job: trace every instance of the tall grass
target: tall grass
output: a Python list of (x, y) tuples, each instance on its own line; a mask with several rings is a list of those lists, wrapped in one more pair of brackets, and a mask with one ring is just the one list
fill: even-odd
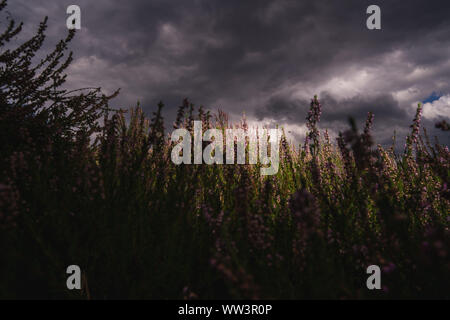
[[(4, 169), (0, 177), (0, 260), (0, 298), (119, 298), (256, 298), (449, 298), (449, 200), (450, 153), (447, 147), (430, 143), (420, 129), (420, 105), (402, 154), (375, 144), (370, 131), (374, 115), (369, 114), (363, 131), (359, 132), (354, 121), (350, 121), (350, 128), (333, 143), (326, 132), (318, 129), (321, 111), (320, 102), (314, 97), (307, 119), (309, 132), (303, 146), (297, 148), (282, 137), (279, 172), (273, 176), (260, 176), (259, 165), (174, 165), (170, 159), (172, 145), (162, 118), (162, 102), (149, 120), (139, 106), (130, 111), (130, 121), (125, 120), (124, 112), (106, 113), (95, 141), (82, 129), (68, 139), (48, 139), (37, 144), (33, 136), (3, 158)], [(232, 128), (225, 113), (211, 114), (185, 100), (179, 110), (174, 128), (184, 127), (192, 131), (194, 119), (202, 120), (206, 128)], [(65, 285), (67, 265), (78, 264), (83, 272), (82, 291), (68, 291)], [(366, 268), (374, 263), (382, 268), (382, 290), (369, 291), (366, 287)], [(248, 124), (244, 120), (236, 125), (247, 130)]]

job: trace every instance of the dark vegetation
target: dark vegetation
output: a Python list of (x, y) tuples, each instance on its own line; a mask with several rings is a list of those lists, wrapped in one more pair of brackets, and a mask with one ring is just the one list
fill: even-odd
[[(370, 113), (362, 133), (358, 131), (355, 122), (350, 120), (350, 129), (339, 136), (336, 144), (330, 143), (327, 132), (318, 129), (321, 111), (320, 101), (314, 97), (307, 119), (309, 133), (304, 145), (298, 149), (282, 138), (280, 169), (275, 176), (260, 176), (259, 165), (174, 165), (169, 158), (172, 145), (165, 131), (160, 106), (148, 120), (139, 107), (132, 109), (129, 122), (125, 120), (124, 111), (110, 110), (108, 103), (114, 96), (104, 96), (98, 88), (72, 91), (61, 89), (65, 80), (64, 71), (71, 61), (71, 54), (66, 55), (67, 45), (73, 36), (72, 31), (50, 54), (36, 62), (35, 54), (44, 42), (45, 20), (35, 36), (15, 49), (5, 49), (22, 28), (11, 21), (0, 37), (0, 174), (0, 298), (159, 298), (449, 298), (450, 278), (449, 239), (450, 153), (447, 147), (430, 143), (420, 129), (420, 105), (402, 154), (374, 145), (370, 130), (374, 116)], [(231, 126), (223, 112), (213, 115), (197, 109), (186, 98), (180, 108), (175, 126), (191, 129), (193, 120), (201, 118), (206, 127), (225, 128)], [(66, 289), (66, 267), (72, 264), (80, 265), (83, 273), (82, 291)], [(382, 267), (382, 290), (369, 291), (366, 287), (366, 268), (373, 263)], [(247, 128), (244, 120), (238, 125)]]

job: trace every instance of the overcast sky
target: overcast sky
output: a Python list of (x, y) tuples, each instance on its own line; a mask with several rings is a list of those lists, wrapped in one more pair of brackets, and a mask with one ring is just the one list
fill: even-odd
[[(136, 0), (121, 1), (103, 0), (90, 1), (78, 0), (9, 0), (8, 10), (14, 18), (25, 23), (25, 30), (19, 40), (24, 40), (36, 30), (39, 21), (45, 16), (49, 16), (48, 38), (44, 47), (48, 49), (66, 35), (67, 5), (76, 4), (81, 8), (81, 28), (71, 46), (75, 59), (69, 70), (68, 87), (101, 86), (107, 92), (121, 87), (121, 94), (112, 104), (118, 107), (131, 107), (139, 100), (148, 115), (160, 99), (166, 103), (165, 117), (172, 122), (178, 106), (185, 97), (212, 110), (222, 109), (237, 120), (244, 110), (250, 122), (259, 123), (280, 124), (290, 131), (293, 139), (300, 140), (305, 130), (305, 119), (310, 99), (317, 93), (323, 104), (321, 128), (327, 128), (334, 134), (346, 128), (348, 115), (353, 115), (362, 127), (368, 111), (375, 113), (374, 127), (377, 143), (389, 144), (393, 131), (397, 131), (399, 144), (403, 145), (418, 102), (425, 102), (423, 122), (433, 135), (438, 134), (441, 142), (449, 145), (450, 135), (433, 129), (435, 121), (450, 118), (450, 0), (344, 0), (299, 0), (287, 1), (204, 0), (200, 1)], [(381, 30), (367, 30), (366, 25), (366, 9), (371, 3), (381, 7)]]

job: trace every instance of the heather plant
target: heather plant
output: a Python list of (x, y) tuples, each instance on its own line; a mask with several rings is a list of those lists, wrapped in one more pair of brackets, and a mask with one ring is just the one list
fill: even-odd
[(436, 124), (436, 128), (439, 128), (444, 131), (450, 131), (450, 125), (444, 120), (441, 121)]
[[(163, 116), (164, 104), (160, 103), (150, 119), (139, 105), (128, 110), (111, 110), (108, 106), (109, 99), (98, 90), (67, 92), (57, 86), (64, 78), (62, 69), (56, 73), (31, 67), (31, 54), (43, 38), (43, 24), (36, 39), (16, 50), (0, 54), (0, 128), (2, 135), (0, 190), (0, 298), (63, 298), (86, 299), (141, 298), (157, 299), (268, 298), (449, 298), (449, 201), (450, 152), (446, 146), (430, 142), (420, 125), (420, 106), (402, 154), (376, 144), (370, 130), (376, 118), (370, 112), (362, 132), (358, 131), (357, 123), (351, 119), (349, 129), (339, 134), (336, 142), (331, 141), (327, 132), (319, 129), (320, 114), (327, 111), (317, 97), (313, 98), (307, 118), (308, 132), (303, 146), (296, 146), (281, 137), (279, 170), (276, 175), (261, 176), (261, 164), (175, 165), (170, 159), (173, 143), (166, 132)], [(185, 99), (178, 110), (174, 128), (185, 128), (193, 133), (194, 120), (202, 121), (204, 128), (251, 130), (245, 119), (234, 125), (223, 110), (213, 114)], [(67, 265), (78, 264), (83, 272), (82, 289), (70, 291), (65, 286)], [(366, 285), (366, 268), (374, 263), (382, 269), (382, 290), (367, 290)], [(56, 53), (45, 61), (55, 70), (68, 43), (63, 41)], [(19, 33), (13, 25), (1, 38), (1, 44)], [(48, 83), (42, 82), (53, 75), (57, 81)]]

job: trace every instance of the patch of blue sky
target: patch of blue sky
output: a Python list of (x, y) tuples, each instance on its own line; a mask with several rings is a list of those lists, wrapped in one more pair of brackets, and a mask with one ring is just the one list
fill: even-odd
[(432, 102), (440, 99), (443, 95), (442, 93), (432, 92), (426, 99), (422, 101), (424, 104), (427, 103), (432, 103)]

